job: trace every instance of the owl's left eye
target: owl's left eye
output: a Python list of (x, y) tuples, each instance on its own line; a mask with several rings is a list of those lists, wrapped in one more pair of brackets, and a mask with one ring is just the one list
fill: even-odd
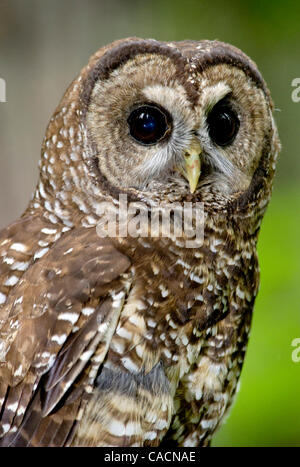
[(239, 128), (240, 123), (237, 115), (225, 102), (221, 101), (212, 109), (208, 116), (207, 121), (208, 126), (209, 134), (211, 138), (217, 145), (222, 146), (226, 146), (232, 143), (235, 138)]
[(157, 107), (150, 105), (144, 105), (132, 111), (128, 119), (128, 123), (131, 136), (140, 143), (146, 145), (155, 144), (166, 136), (170, 129), (170, 116)]

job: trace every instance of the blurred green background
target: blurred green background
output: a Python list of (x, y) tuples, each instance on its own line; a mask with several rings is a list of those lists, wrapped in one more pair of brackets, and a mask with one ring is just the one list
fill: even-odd
[(300, 104), (292, 101), (292, 80), (300, 76), (300, 2), (288, 0), (158, 0), (148, 1), (126, 0), (0, 0), (0, 77), (5, 79), (7, 84), (7, 103), (0, 103), (0, 228), (18, 217), (25, 207), (36, 183), (38, 172), (37, 165), (41, 143), (47, 122), (69, 82), (75, 77), (90, 55), (101, 46), (118, 38), (135, 35), (163, 40), (200, 39), (217, 39), (235, 44), (254, 59), (270, 87), (276, 108), (276, 116), (283, 147), (277, 173), (273, 198), (262, 226), (259, 244), (261, 271), (261, 288), (256, 305), (249, 347), (241, 379), (241, 388), (232, 411), (214, 439), (213, 446), (300, 446), (300, 364), (292, 361), (292, 340), (300, 336), (300, 256), (299, 252), (300, 162)]

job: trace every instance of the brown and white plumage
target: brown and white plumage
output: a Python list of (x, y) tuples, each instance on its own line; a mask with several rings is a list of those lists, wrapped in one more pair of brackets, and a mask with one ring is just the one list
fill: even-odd
[[(279, 144), (268, 90), (254, 63), (236, 48), (216, 41), (168, 43), (133, 38), (111, 44), (97, 52), (68, 89), (50, 121), (42, 147), (39, 184), (27, 210), (20, 219), (0, 233), (0, 441), (3, 446), (142, 446), (174, 443), (181, 446), (206, 446), (232, 401), (243, 363), (259, 277), (256, 243), (261, 220), (270, 197)], [(204, 203), (205, 220), (204, 243), (198, 249), (186, 248), (180, 239), (161, 237), (136, 238), (132, 237), (99, 238), (95, 228), (101, 217), (100, 203), (108, 200), (117, 206), (119, 194), (127, 194), (129, 199), (162, 208), (169, 202), (199, 201)], [(129, 136), (127, 121), (130, 110), (144, 102), (164, 108), (172, 120), (172, 130), (168, 139), (151, 146), (140, 145)], [(239, 131), (229, 147), (219, 147), (210, 140), (207, 128), (207, 117), (212, 108), (224, 98), (229, 99), (239, 118)], [(181, 167), (183, 153), (196, 139), (202, 148), (203, 168), (196, 191), (191, 194), (188, 183), (174, 167)]]

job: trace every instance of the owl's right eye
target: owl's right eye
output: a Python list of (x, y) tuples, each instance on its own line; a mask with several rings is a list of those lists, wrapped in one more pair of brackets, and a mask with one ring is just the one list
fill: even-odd
[(170, 117), (160, 109), (158, 107), (151, 105), (144, 105), (132, 111), (127, 121), (129, 126), (130, 134), (135, 140), (144, 145), (152, 145), (163, 139), (169, 132), (171, 127), (170, 122)]

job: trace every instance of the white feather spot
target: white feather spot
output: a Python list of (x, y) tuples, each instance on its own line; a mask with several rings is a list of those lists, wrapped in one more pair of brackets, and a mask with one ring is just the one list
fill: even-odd
[(144, 319), (140, 316), (136, 314), (134, 314), (129, 317), (128, 321), (136, 326), (143, 326), (144, 324)]
[(200, 294), (199, 294), (195, 296), (195, 300), (200, 301), (202, 302), (203, 300), (203, 296)]
[(147, 320), (147, 323), (149, 327), (155, 328), (157, 324), (155, 321), (150, 318), (150, 319)]
[(65, 253), (64, 251), (64, 255), (66, 255), (72, 252), (73, 250), (73, 248), (68, 249)]
[(52, 235), (57, 233), (57, 229), (54, 229), (44, 228), (40, 231), (43, 233), (47, 235)]
[(115, 339), (111, 343), (111, 349), (115, 352), (121, 355), (122, 355), (125, 350), (125, 348), (124, 341), (120, 341)]
[(21, 376), (22, 374), (22, 372), (23, 368), (21, 364), (20, 364), (18, 368), (17, 369), (16, 371), (15, 369), (14, 376), (18, 377), (16, 376)]
[(51, 341), (56, 342), (60, 345), (61, 345), (66, 341), (67, 337), (66, 333), (61, 335), (56, 335), (52, 336)]
[(4, 263), (10, 265), (11, 265), (15, 262), (14, 258), (10, 257), (5, 257), (3, 260)]
[(8, 297), (4, 294), (0, 292), (0, 305), (4, 304), (6, 302), (7, 298)]
[(124, 339), (131, 340), (132, 338), (132, 333), (128, 331), (123, 327), (121, 328), (119, 328), (116, 333), (117, 334), (121, 337), (126, 338)]
[(102, 334), (106, 333), (107, 329), (108, 329), (109, 325), (108, 323), (103, 323), (99, 325), (98, 328), (98, 332)]
[(152, 263), (151, 262), (151, 266), (154, 274), (157, 275), (160, 271), (160, 270), (156, 264)]
[(144, 355), (144, 346), (140, 345), (138, 345), (135, 347), (135, 351), (138, 357), (142, 359)]
[(193, 281), (198, 283), (201, 284), (205, 281), (203, 280), (205, 279), (201, 278), (195, 274), (193, 273), (190, 274), (190, 279), (193, 280)]
[(139, 370), (138, 366), (128, 357), (125, 357), (121, 359), (121, 360), (125, 368), (129, 370), (131, 372), (137, 373)]
[(27, 246), (21, 243), (15, 243), (10, 246), (10, 249), (20, 252), (24, 253), (28, 250)]
[(42, 249), (35, 253), (34, 258), (34, 260), (42, 258), (49, 250), (48, 246), (47, 248)]
[(56, 224), (57, 224), (58, 220), (57, 217), (52, 214), (50, 216), (49, 214), (49, 219), (51, 223)]
[(168, 425), (166, 420), (165, 420), (159, 419), (161, 420), (157, 420), (157, 422), (155, 424), (155, 428), (159, 430), (164, 430), (162, 429), (167, 428)]
[(47, 359), (52, 355), (48, 352), (43, 352), (41, 355), (42, 358)]
[(94, 352), (91, 350), (87, 350), (89, 351), (85, 351), (80, 357), (80, 360), (83, 361), (88, 361), (90, 359)]
[(65, 313), (61, 313), (58, 317), (58, 320), (62, 320), (67, 321), (73, 324), (75, 324), (77, 321), (79, 317), (79, 314), (75, 313), (67, 312), (63, 312)]
[(28, 262), (17, 262), (13, 264), (11, 269), (14, 270), (23, 271), (23, 272), (27, 270), (29, 266), (30, 263)]
[(20, 297), (14, 301), (14, 305), (21, 304), (23, 301), (23, 296)]
[(140, 433), (141, 429), (139, 424), (138, 423), (130, 422), (126, 424), (125, 431), (125, 435), (128, 436), (132, 436), (137, 435)]
[(122, 422), (112, 419), (106, 428), (112, 435), (117, 436), (124, 436), (125, 434), (125, 426)]
[(214, 421), (210, 420), (202, 420), (200, 423), (201, 427), (204, 429), (208, 429), (213, 427), (214, 425)]
[(8, 278), (4, 284), (6, 286), (10, 287), (14, 286), (18, 283), (19, 279), (17, 276), (14, 275), (9, 278)]
[(82, 309), (82, 314), (85, 316), (89, 316), (94, 313), (95, 309), (95, 308), (90, 307), (86, 307)]
[(153, 431), (149, 431), (151, 432), (146, 432), (144, 436), (144, 440), (152, 440), (156, 439), (157, 435), (157, 433)]
[(145, 416), (145, 420), (150, 423), (153, 424), (156, 422), (157, 418), (157, 416), (155, 412), (148, 411)]
[(181, 337), (181, 341), (185, 347), (186, 346), (187, 346), (189, 342), (189, 341), (186, 335), (184, 335)]
[(177, 325), (175, 324), (173, 320), (170, 319), (169, 322), (170, 327), (174, 328), (172, 329), (177, 329)]
[(4, 424), (3, 423), (2, 428), (3, 433), (7, 433), (10, 429), (10, 424)]
[(44, 186), (42, 182), (40, 182), (39, 185), (38, 189), (41, 196), (45, 199), (47, 198), (47, 195), (45, 191)]
[(243, 300), (245, 298), (245, 294), (244, 291), (241, 290), (239, 286), (238, 285), (236, 292), (238, 296), (239, 297)]
[(176, 262), (176, 264), (178, 264), (182, 266), (187, 269), (190, 269), (190, 265), (182, 260), (180, 259), (179, 258)]
[(137, 309), (141, 311), (142, 310), (146, 309), (147, 307), (144, 302), (140, 300), (140, 301), (137, 302)]
[(14, 403), (7, 406), (7, 409), (12, 412), (15, 412), (17, 410), (18, 406), (18, 401)]
[(20, 416), (24, 414), (26, 409), (24, 406), (22, 406), (18, 409), (17, 414), (17, 416)]

